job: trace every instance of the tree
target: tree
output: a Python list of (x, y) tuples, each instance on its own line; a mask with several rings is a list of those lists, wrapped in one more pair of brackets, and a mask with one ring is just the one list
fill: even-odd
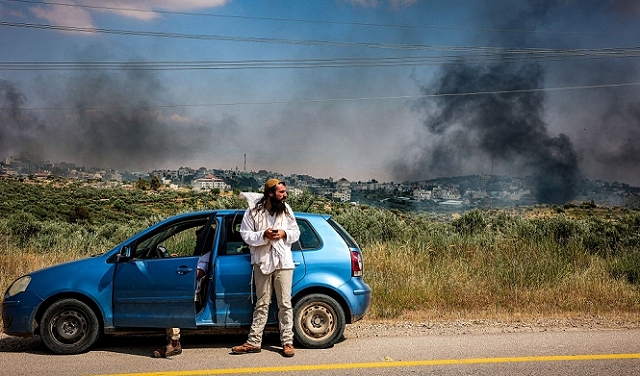
[(140, 177), (136, 183), (136, 188), (140, 189), (141, 190), (148, 190), (150, 186), (149, 182), (144, 179), (141, 178)]
[(151, 178), (150, 187), (155, 191), (159, 191), (162, 185), (157, 175), (154, 175), (152, 179)]
[(91, 224), (92, 222), (90, 211), (86, 207), (82, 206), (75, 206), (68, 214), (68, 221), (71, 223), (78, 223), (85, 222)]

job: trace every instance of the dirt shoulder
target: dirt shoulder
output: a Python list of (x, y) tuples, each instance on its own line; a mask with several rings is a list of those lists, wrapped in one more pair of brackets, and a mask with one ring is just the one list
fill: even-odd
[(379, 321), (365, 320), (346, 326), (345, 337), (350, 338), (373, 337), (408, 336), (453, 335), (485, 334), (494, 333), (540, 332), (549, 331), (577, 331), (600, 330), (619, 330), (640, 329), (640, 321), (631, 319), (615, 319), (595, 317), (591, 318), (571, 318), (502, 321), (484, 320), (459, 320), (426, 322), (406, 321)]

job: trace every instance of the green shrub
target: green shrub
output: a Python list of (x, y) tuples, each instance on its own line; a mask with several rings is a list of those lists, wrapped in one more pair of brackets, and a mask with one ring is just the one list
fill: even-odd
[(334, 216), (337, 222), (341, 224), (360, 244), (369, 244), (382, 241), (388, 241), (400, 239), (404, 239), (407, 227), (402, 219), (392, 212), (387, 210), (370, 208), (365, 210), (357, 207), (352, 207), (344, 210)]
[(90, 211), (86, 207), (82, 206), (76, 206), (68, 213), (68, 219), (69, 223), (87, 223), (91, 224), (92, 222)]
[(37, 235), (41, 229), (41, 225), (40, 223), (33, 214), (23, 212), (19, 212), (12, 215), (8, 218), (7, 225), (11, 235), (15, 237), (19, 246), (24, 246), (29, 240)]
[(484, 217), (481, 211), (477, 209), (472, 210), (467, 212), (458, 218), (452, 221), (452, 224), (459, 233), (463, 235), (472, 235), (480, 231), (484, 230), (485, 226), (486, 226)]
[(612, 260), (611, 271), (612, 278), (623, 279), (634, 285), (640, 285), (640, 251), (634, 250), (635, 251), (626, 252), (622, 255)]

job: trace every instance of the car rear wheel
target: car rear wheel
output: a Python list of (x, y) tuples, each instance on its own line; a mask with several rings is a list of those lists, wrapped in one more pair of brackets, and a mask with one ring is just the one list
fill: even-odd
[(86, 351), (97, 341), (100, 331), (100, 326), (97, 317), (91, 308), (84, 303), (76, 299), (62, 299), (54, 303), (47, 309), (42, 317), (40, 325), (40, 332), (42, 340), (46, 347), (56, 354), (77, 354)]
[(295, 304), (294, 311), (294, 334), (297, 341), (306, 348), (327, 348), (332, 346), (342, 338), (345, 328), (346, 323), (344, 311), (340, 305), (335, 299), (323, 294), (312, 294), (302, 298)]

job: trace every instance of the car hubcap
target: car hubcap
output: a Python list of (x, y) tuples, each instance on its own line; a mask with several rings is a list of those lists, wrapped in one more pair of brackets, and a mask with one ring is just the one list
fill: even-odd
[(302, 327), (306, 334), (312, 337), (317, 338), (323, 337), (332, 331), (333, 331), (335, 326), (333, 313), (329, 307), (321, 304), (313, 304), (306, 308), (301, 316), (301, 321)]
[(62, 311), (51, 324), (51, 332), (57, 340), (63, 343), (75, 343), (85, 335), (87, 326), (86, 318), (76, 311)]

